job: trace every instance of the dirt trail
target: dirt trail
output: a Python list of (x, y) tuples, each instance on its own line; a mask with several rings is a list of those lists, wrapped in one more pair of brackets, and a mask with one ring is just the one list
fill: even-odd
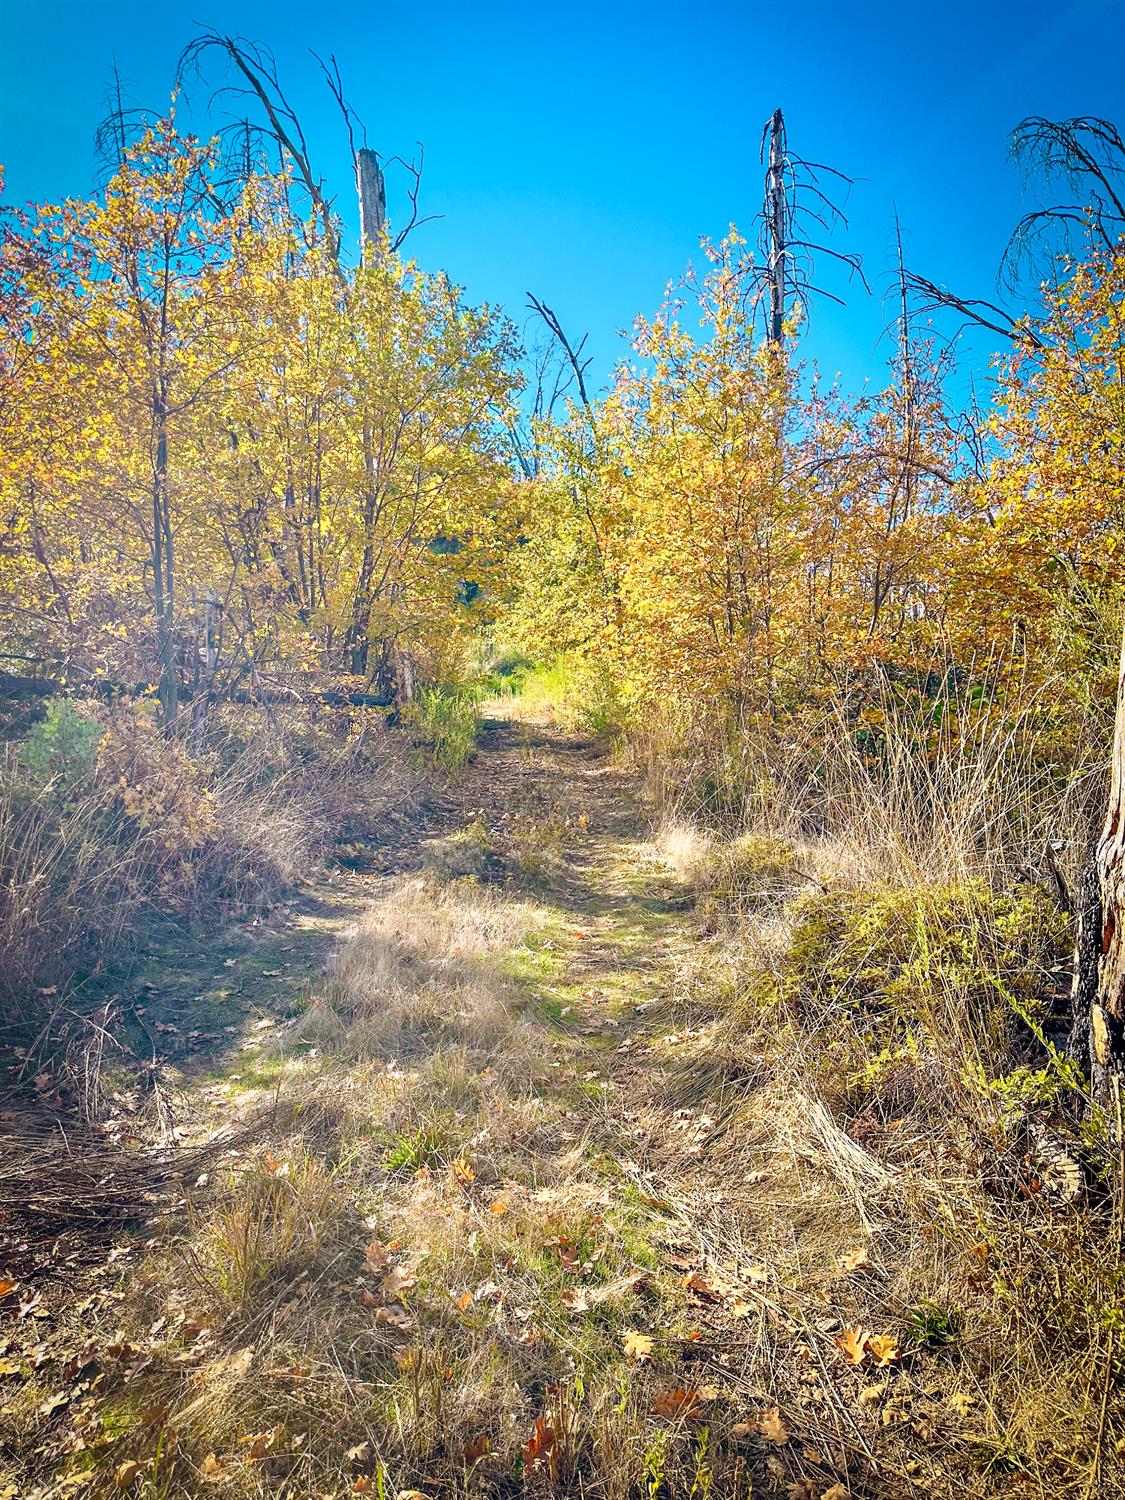
[[(204, 1460), (256, 1484), (246, 1433), (301, 1433), (300, 1464), (316, 1493), (358, 1453), (381, 1453), (396, 1488), (425, 1493), (435, 1466), (455, 1489), (468, 1452), (495, 1454), (480, 1471), (500, 1484), (527, 1459), (528, 1432), (579, 1420), (552, 1406), (570, 1371), (617, 1371), (586, 1395), (585, 1462), (609, 1477), (623, 1464), (648, 1479), (675, 1454), (691, 1494), (714, 1469), (716, 1493), (744, 1494), (750, 1470), (773, 1451), (708, 1453), (693, 1437), (695, 1403), (719, 1402), (726, 1427), (773, 1399), (784, 1348), (803, 1338), (811, 1362), (830, 1335), (819, 1290), (778, 1302), (781, 1261), (800, 1272), (801, 1201), (816, 1190), (798, 1159), (772, 1175), (769, 1142), (746, 1109), (754, 1084), (754, 1060), (716, 1050), (693, 993), (692, 973), (714, 963), (691, 896), (653, 843), (639, 785), (602, 743), (502, 706), (485, 718), (474, 760), (354, 868), (320, 874), (286, 910), (203, 939), (176, 934), (151, 949), (118, 996), (135, 1057), (148, 1045), (165, 1136), (188, 1148), (214, 1141), (225, 1173), (202, 1173), (198, 1203), (174, 1195), (155, 1230), (141, 1226), (81, 1283), (59, 1284), (75, 1256), (18, 1271), (45, 1275), (42, 1374), (9, 1416), (22, 1430), (0, 1450), (52, 1455), (54, 1441), (88, 1443), (107, 1474), (124, 1460), (158, 1464), (143, 1431), (102, 1424), (120, 1376), (107, 1364), (106, 1386), (67, 1436), (49, 1390), (80, 1342), (106, 1340), (144, 1350), (147, 1386), (129, 1399), (167, 1412), (189, 1478)], [(826, 1488), (870, 1449), (827, 1381), (802, 1426), (817, 1443), (794, 1461)], [(135, 1073), (116, 1090), (107, 1134), (125, 1144), (153, 1138), (154, 1107)], [(210, 1382), (229, 1393), (221, 1409), (202, 1413), (196, 1393)], [(297, 1208), (276, 1251), (271, 1217), (291, 1197)], [(433, 1414), (422, 1403), (422, 1360), (437, 1369)], [(676, 1438), (652, 1434), (651, 1412), (662, 1403)], [(233, 1288), (231, 1266), (246, 1258), (246, 1281)], [(807, 1366), (789, 1379), (797, 1403)], [(81, 1330), (68, 1316), (80, 1289)], [(256, 1224), (252, 1256), (239, 1237)]]

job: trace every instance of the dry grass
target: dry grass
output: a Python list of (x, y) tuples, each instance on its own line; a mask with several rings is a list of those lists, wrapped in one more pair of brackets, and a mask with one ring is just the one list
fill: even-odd
[[(269, 1045), (254, 1118), (162, 1215), (124, 1283), (127, 1299), (99, 1302), (89, 1351), (91, 1387), (43, 1444), (41, 1413), (61, 1379), (64, 1347), (28, 1376), (8, 1415), (22, 1477), (82, 1475), (81, 1494), (299, 1496), (584, 1497), (588, 1500), (900, 1499), (910, 1494), (990, 1500), (1108, 1500), (1121, 1490), (1119, 1226), (1106, 1188), (1104, 1138), (1078, 1121), (1079, 1092), (1049, 1043), (1066, 923), (1043, 888), (1011, 879), (1012, 819), (993, 837), (994, 764), (959, 812), (939, 824), (927, 791), (894, 841), (866, 856), (856, 843), (865, 805), (876, 829), (871, 767), (839, 771), (835, 825), (777, 811), (722, 834), (680, 821), (649, 848), (567, 823), (553, 852), (556, 881), (535, 900), (474, 877), (445, 841), (365, 912), (306, 1009)], [(488, 844), (470, 822), (451, 846)], [(200, 1101), (200, 1133), (224, 1123)]]

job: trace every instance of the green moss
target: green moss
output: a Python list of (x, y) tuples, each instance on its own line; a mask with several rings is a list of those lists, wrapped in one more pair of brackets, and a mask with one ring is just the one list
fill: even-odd
[(908, 1018), (929, 1017), (936, 999), (954, 993), (985, 1015), (998, 1006), (1032, 1021), (1041, 1009), (1044, 972), (1066, 952), (1069, 941), (1066, 919), (1043, 890), (1028, 886), (1013, 892), (992, 892), (982, 880), (941, 885), (809, 893), (797, 901), (786, 978), (790, 996), (799, 1000), (877, 1004)]

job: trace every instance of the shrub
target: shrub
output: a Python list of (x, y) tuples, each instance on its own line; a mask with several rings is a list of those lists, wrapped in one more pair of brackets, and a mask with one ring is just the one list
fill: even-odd
[(435, 766), (449, 774), (456, 772), (466, 763), (476, 746), (480, 715), (477, 694), (469, 688), (434, 685), (421, 687), (403, 715)]
[(93, 771), (98, 746), (104, 735), (103, 726), (95, 719), (81, 713), (75, 705), (65, 700), (56, 700), (50, 704), (45, 718), (33, 726), (24, 745), (21, 759), (31, 778), (43, 785), (56, 777), (67, 787)]

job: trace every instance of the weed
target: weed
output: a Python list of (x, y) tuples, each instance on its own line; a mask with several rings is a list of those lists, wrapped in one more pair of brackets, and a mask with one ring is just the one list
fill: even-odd
[(909, 1309), (906, 1315), (905, 1324), (907, 1335), (915, 1344), (926, 1349), (937, 1349), (954, 1343), (958, 1335), (959, 1318), (956, 1312), (931, 1301), (924, 1301)]

